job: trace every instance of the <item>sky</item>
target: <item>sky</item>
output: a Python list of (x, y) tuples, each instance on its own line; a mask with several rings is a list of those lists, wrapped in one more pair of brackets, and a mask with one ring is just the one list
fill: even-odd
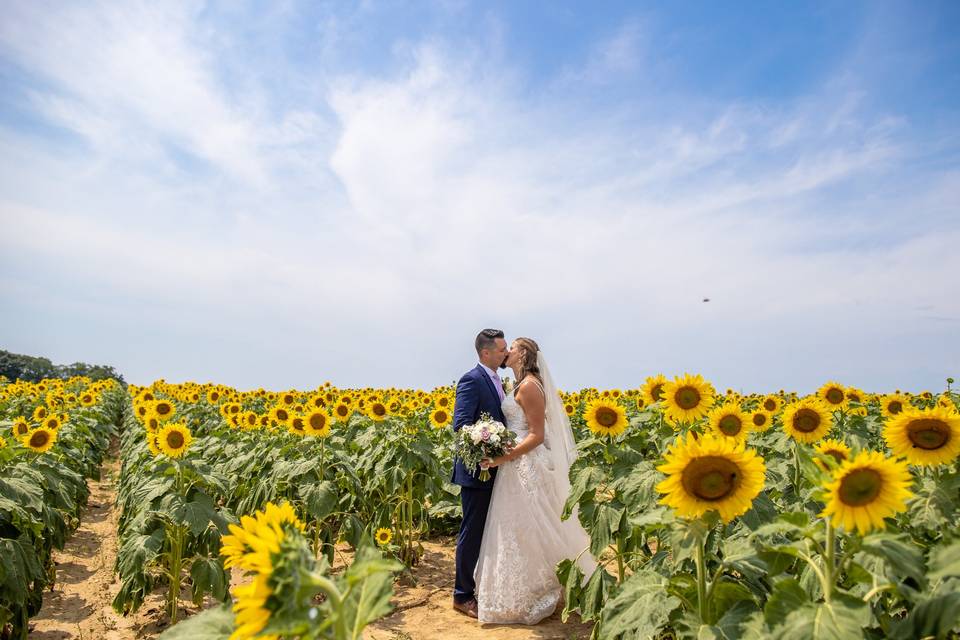
[(6, 1), (0, 32), (0, 348), (53, 359), (114, 365), (131, 383), (210, 381), (243, 388), (308, 389), (320, 385), (430, 387), (451, 383), (477, 362), (472, 340), (486, 326), (537, 339), (561, 388), (640, 386), (648, 375), (700, 373), (722, 390), (811, 392), (829, 379), (873, 391), (941, 389), (960, 369), (960, 4), (954, 2), (459, 2), (56, 2)]

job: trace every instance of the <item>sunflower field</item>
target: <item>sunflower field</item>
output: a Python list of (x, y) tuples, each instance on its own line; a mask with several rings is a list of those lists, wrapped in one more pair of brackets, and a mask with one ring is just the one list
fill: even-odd
[(578, 517), (591, 536), (591, 551), (601, 562), (592, 576), (581, 576), (576, 563), (564, 561), (557, 570), (566, 592), (565, 616), (574, 610), (595, 621), (594, 636), (602, 638), (688, 637), (705, 638), (955, 638), (960, 624), (960, 475), (956, 472), (960, 444), (959, 396), (948, 389), (945, 393), (872, 395), (831, 381), (807, 398), (785, 393), (742, 396), (731, 391), (721, 396), (702, 377), (685, 375), (669, 380), (662, 376), (649, 377), (642, 389), (627, 392), (590, 390), (564, 397), (566, 409), (582, 435), (564, 515)]
[(85, 479), (98, 477), (101, 463), (122, 416), (126, 397), (121, 386), (112, 380), (95, 382), (79, 377), (66, 380), (45, 380), (39, 383), (0, 381), (0, 637), (27, 638), (28, 619), (40, 610), (44, 589), (53, 587), (55, 575), (51, 554), (54, 549), (62, 549), (69, 534), (76, 529), (89, 493)]
[[(578, 518), (589, 534), (598, 569), (585, 577), (572, 558), (557, 565), (557, 576), (565, 592), (564, 620), (574, 612), (593, 625), (595, 638), (955, 638), (960, 627), (960, 416), (956, 392), (874, 395), (832, 381), (808, 397), (782, 391), (768, 394), (719, 393), (702, 376), (657, 376), (638, 388), (560, 393), (581, 452), (570, 473), (571, 489), (563, 515)], [(0, 620), (22, 630), (48, 580), (50, 549), (63, 544), (82, 502), (85, 476), (93, 474), (112, 434), (119, 428), (118, 551), (115, 568), (121, 583), (113, 607), (123, 614), (140, 609), (149, 593), (165, 593), (169, 621), (178, 621), (178, 599), (223, 602), (171, 628), (164, 637), (251, 637), (357, 638), (365, 626), (388, 612), (395, 578), (421, 563), (426, 538), (457, 533), (460, 521), (459, 488), (449, 483), (455, 389), (342, 389), (327, 382), (313, 390), (241, 391), (217, 384), (159, 382), (146, 387), (77, 382), (0, 386), (5, 442), (0, 453), (0, 489), (1, 543), (33, 550), (30, 563), (0, 565), (0, 604), (12, 593), (22, 593), (14, 606), (0, 609)], [(19, 464), (51, 487), (25, 489)], [(234, 570), (248, 577), (241, 586), (229, 587)], [(345, 547), (351, 549), (349, 562), (333, 571)], [(54, 486), (40, 468), (58, 468)], [(45, 523), (58, 517), (64, 522), (57, 534)], [(51, 413), (60, 420), (56, 427), (42, 423)]]

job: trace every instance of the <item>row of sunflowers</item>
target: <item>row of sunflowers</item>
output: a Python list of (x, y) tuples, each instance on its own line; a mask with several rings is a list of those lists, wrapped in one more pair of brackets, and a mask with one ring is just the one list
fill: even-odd
[(39, 613), (45, 588), (52, 588), (56, 576), (52, 558), (53, 549), (62, 549), (69, 534), (76, 529), (89, 494), (86, 478), (99, 478), (100, 465), (123, 411), (125, 393), (116, 381), (94, 381), (80, 376), (66, 380), (47, 380), (37, 383), (0, 381), (0, 637), (27, 638), (29, 618)]

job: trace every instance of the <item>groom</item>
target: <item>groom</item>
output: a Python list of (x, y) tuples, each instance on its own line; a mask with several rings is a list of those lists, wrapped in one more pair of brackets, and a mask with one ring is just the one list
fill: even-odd
[[(455, 459), (451, 482), (461, 486), (461, 498), (463, 517), (457, 540), (455, 589), (453, 595), (453, 608), (472, 617), (477, 618), (477, 602), (475, 598), (474, 570), (477, 564), (487, 513), (497, 469), (490, 469), (491, 477), (489, 481), (481, 481), (466, 468), (460, 459)], [(496, 370), (505, 367), (507, 348), (503, 330), (485, 329), (478, 334), (475, 344), (480, 364), (463, 375), (457, 384), (454, 412), (454, 431), (477, 422), (480, 418), (481, 413), (487, 413), (495, 420), (506, 423), (501, 407), (504, 393), (501, 381)]]

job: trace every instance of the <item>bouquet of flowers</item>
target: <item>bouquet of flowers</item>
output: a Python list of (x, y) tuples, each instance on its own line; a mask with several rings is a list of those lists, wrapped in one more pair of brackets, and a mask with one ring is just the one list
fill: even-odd
[[(515, 445), (516, 435), (501, 423), (492, 419), (488, 414), (482, 413), (479, 421), (472, 425), (465, 425), (457, 432), (453, 447), (455, 456), (460, 458), (468, 469), (475, 473), (484, 458), (492, 459), (504, 455), (509, 447)], [(481, 481), (489, 480), (491, 476), (488, 469), (481, 469), (478, 476)]]

